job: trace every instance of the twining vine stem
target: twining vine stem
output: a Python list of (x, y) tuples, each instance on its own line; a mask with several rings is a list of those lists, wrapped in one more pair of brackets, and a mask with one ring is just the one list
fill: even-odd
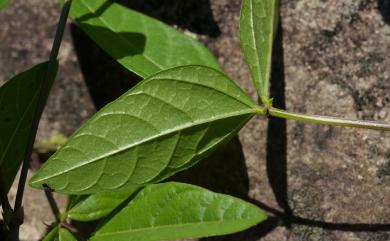
[[(55, 68), (60, 47), (67, 20), (69, 13), (72, 0), (67, 0), (64, 4), (62, 8), (60, 17), (51, 51), (46, 73), (39, 93), (37, 109), (35, 113), (31, 129), (29, 134), (28, 143), (25, 153), (16, 196), (14, 208), (14, 212), (16, 217), (20, 217), (22, 210), (21, 211), (24, 190), (26, 181), (32, 153), (34, 143), (40, 119), (44, 109), (51, 87), (50, 81), (55, 77), (56, 73)], [(19, 227), (23, 220), (18, 220), (15, 225), (11, 231), (12, 239), (17, 241), (19, 238)]]

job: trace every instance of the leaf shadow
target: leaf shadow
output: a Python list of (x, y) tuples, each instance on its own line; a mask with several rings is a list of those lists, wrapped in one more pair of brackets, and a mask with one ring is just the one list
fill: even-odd
[(210, 6), (210, 0), (153, 0), (143, 1), (145, 0), (116, 0), (117, 3), (143, 13), (147, 15), (158, 19), (170, 25), (175, 25), (183, 29), (185, 29), (198, 34), (206, 35), (210, 37), (218, 37), (221, 32), (213, 16), (213, 13)]
[(390, 1), (388, 0), (378, 0), (378, 7), (379, 11), (381, 14), (384, 20), (387, 24), (390, 24)]
[[(86, 34), (76, 25), (72, 23), (71, 28), (71, 33), (74, 45), (83, 76), (85, 80), (91, 96), (96, 108), (100, 109), (108, 103), (114, 100), (139, 82), (141, 78), (129, 71), (103, 50)], [(126, 39), (131, 39), (138, 48), (123, 48), (129, 50), (125, 52), (117, 53), (117, 56), (122, 57), (140, 54), (144, 49), (146, 38), (144, 35), (137, 33), (118, 33)], [(116, 34), (110, 30), (85, 24), (83, 27), (94, 31), (99, 31), (100, 34), (111, 35)]]
[[(288, 202), (288, 188), (287, 165), (287, 126), (286, 119), (276, 118), (271, 116), (268, 123), (266, 155), (267, 176), (277, 202), (280, 207), (284, 210), (285, 214), (284, 222), (287, 227), (290, 227), (289, 217), (293, 214)], [(278, 31), (274, 43), (272, 62), (271, 77), (270, 93), (273, 99), (273, 106), (282, 109), (286, 109), (285, 94), (285, 82), (284, 59), (283, 39), (282, 22), (279, 22)]]

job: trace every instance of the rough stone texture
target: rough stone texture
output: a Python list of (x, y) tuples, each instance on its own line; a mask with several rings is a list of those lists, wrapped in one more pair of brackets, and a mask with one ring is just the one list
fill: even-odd
[[(272, 119), (255, 118), (241, 132), (239, 138), (189, 172), (178, 175), (176, 179), (200, 184), (211, 189), (236, 195), (256, 203), (270, 212), (271, 219), (241, 234), (204, 240), (281, 241), (336, 240), (357, 241), (370, 240), (385, 241), (390, 239), (390, 134), (357, 129), (323, 126)], [(275, 105), (294, 111), (357, 118), (390, 121), (390, 28), (388, 0), (284, 0), (282, 4), (282, 33), (276, 42), (272, 94), (276, 98)], [(240, 0), (166, 1), (142, 1), (132, 0), (130, 5), (189, 32), (205, 43), (215, 54), (227, 73), (255, 98), (255, 92), (239, 46), (238, 24)], [(0, 14), (0, 79), (5, 79), (26, 68), (47, 58), (59, 9), (53, 1), (45, 0), (26, 1), (14, 0), (11, 6)], [(69, 34), (65, 38), (61, 54), (61, 72), (56, 84), (40, 129), (39, 137), (43, 138), (57, 132), (69, 134), (83, 122), (93, 111), (92, 103), (82, 79)], [(29, 202), (34, 208), (38, 210), (39, 206)]]

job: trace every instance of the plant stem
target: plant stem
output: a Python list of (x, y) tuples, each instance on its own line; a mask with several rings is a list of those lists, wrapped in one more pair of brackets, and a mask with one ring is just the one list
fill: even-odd
[(48, 188), (44, 188), (44, 191), (50, 206), (50, 207), (57, 222), (59, 223), (61, 222), (60, 217), (61, 214), (57, 204), (54, 198), (52, 191)]
[(298, 113), (294, 113), (279, 109), (271, 107), (269, 110), (269, 115), (281, 118), (289, 119), (306, 122), (320, 124), (332, 125), (337, 126), (344, 126), (360, 128), (371, 129), (383, 131), (390, 131), (390, 124), (381, 122), (374, 121), (352, 120), (348, 119), (316, 115), (311, 115)]
[(1, 176), (0, 179), (0, 198), (3, 211), (4, 210), (12, 210), (12, 208), (9, 202), (8, 195), (7, 197), (7, 192), (5, 192), (4, 188), (3, 190), (4, 185)]
[[(36, 135), (40, 119), (44, 109), (51, 87), (50, 80), (54, 78), (55, 72), (54, 70), (57, 62), (57, 58), (66, 24), (72, 0), (67, 0), (62, 8), (61, 14), (57, 28), (54, 41), (52, 47), (49, 60), (48, 66), (39, 94), (38, 100), (37, 109), (35, 113), (32, 125), (29, 135), (27, 148), (26, 148), (20, 176), (19, 181), (14, 208), (14, 212), (18, 212), (22, 206), (23, 195), (28, 172), (31, 156)], [(15, 226), (12, 234), (13, 238), (17, 240), (19, 235), (19, 225)]]

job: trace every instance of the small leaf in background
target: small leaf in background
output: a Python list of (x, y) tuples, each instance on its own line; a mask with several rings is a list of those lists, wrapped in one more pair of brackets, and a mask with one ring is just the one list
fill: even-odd
[(114, 1), (100, 0), (89, 1), (81, 0), (74, 0), (72, 6), (70, 14), (87, 34), (102, 48), (126, 68), (140, 76), (145, 78), (162, 70), (184, 65), (197, 64), (211, 67), (216, 69), (220, 68), (214, 57), (207, 48), (197, 41), (167, 25), (157, 20), (113, 2)]
[(48, 160), (29, 182), (34, 188), (41, 188), (45, 184), (56, 191), (69, 194), (87, 194), (113, 190), (123, 187), (138, 187), (157, 182), (178, 172), (188, 168), (195, 164), (206, 156), (213, 150), (233, 137), (247, 121), (257, 113), (259, 108), (233, 81), (223, 74), (211, 68), (198, 66), (185, 66), (176, 68), (161, 72), (143, 81), (135, 87), (101, 110), (70, 138), (68, 142)]
[(1, 10), (10, 3), (11, 0), (0, 0), (0, 10)]
[(91, 241), (106, 241), (110, 240), (123, 241), (146, 241), (173, 240), (185, 238), (195, 238), (229, 234), (247, 229), (265, 220), (266, 216), (264, 212), (252, 204), (246, 202), (236, 198), (226, 195), (214, 193), (205, 189), (193, 185), (178, 183), (164, 183), (148, 186), (138, 193), (136, 197), (123, 209), (116, 215), (106, 222), (96, 233), (91, 239)]
[(259, 96), (262, 100), (264, 104), (269, 105), (269, 86), (272, 57), (273, 42), (275, 37), (278, 23), (279, 11), (279, 0), (243, 0), (240, 19), (240, 36), (241, 44), (245, 59), (248, 65)]
[(66, 229), (65, 229), (61, 227), (55, 227), (54, 229), (50, 231), (42, 241), (77, 241), (77, 240), (73, 235), (73, 234)]
[(34, 145), (34, 151), (38, 152), (39, 153), (47, 153), (54, 152), (60, 148), (67, 140), (68, 138), (65, 136), (61, 134), (56, 134), (41, 142)]
[(92, 194), (90, 196), (74, 205), (68, 212), (68, 217), (73, 220), (85, 222), (90, 221), (94, 221), (103, 218), (109, 214), (139, 189), (136, 188), (132, 188), (128, 189), (121, 189), (110, 192)]
[[(0, 87), (0, 176), (4, 185), (4, 189), (8, 191), (11, 186), (14, 179), (21, 164), (28, 141), (28, 139), (37, 105), (40, 88), (44, 78), (45, 73), (47, 69), (47, 63), (42, 63), (16, 76)], [(55, 69), (57, 72), (58, 63)]]

